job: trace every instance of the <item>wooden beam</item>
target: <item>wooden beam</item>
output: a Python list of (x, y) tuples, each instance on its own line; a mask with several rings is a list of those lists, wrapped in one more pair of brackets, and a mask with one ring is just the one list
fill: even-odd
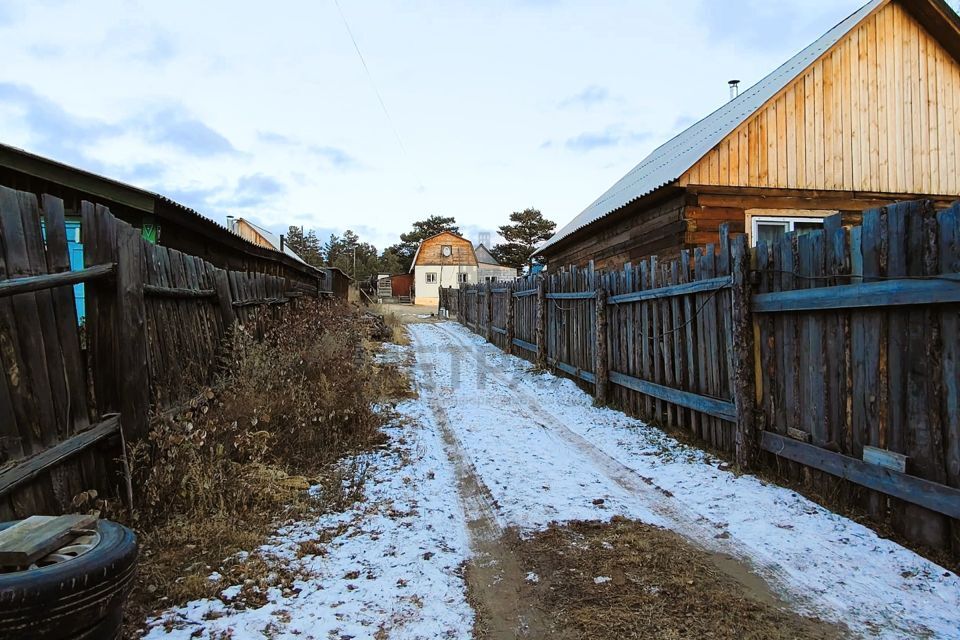
[(55, 551), (77, 535), (74, 531), (86, 529), (96, 525), (97, 515), (72, 514), (60, 516), (51, 516), (35, 515), (19, 521), (0, 533), (0, 566), (25, 568), (37, 560)]
[(687, 295), (712, 291), (730, 287), (733, 279), (729, 276), (715, 278), (630, 293), (612, 296), (608, 297), (608, 304), (620, 304)]
[(557, 360), (553, 358), (547, 358), (548, 364), (553, 367), (568, 374), (581, 379), (589, 383), (594, 384), (596, 383), (596, 376), (591, 372), (581, 370), (566, 363)]
[(101, 278), (109, 277), (115, 274), (117, 264), (111, 263), (98, 265), (75, 271), (68, 271), (59, 273), (39, 275), (0, 281), (0, 297), (4, 297), (33, 292), (64, 286), (73, 285)]
[(214, 297), (217, 292), (213, 289), (202, 289), (198, 290), (182, 288), (166, 287), (156, 285), (144, 284), (144, 294), (153, 297), (180, 298), (203, 298)]
[(531, 352), (536, 353), (537, 351), (537, 345), (529, 342), (527, 342), (518, 338), (514, 338), (513, 343), (514, 345)]
[(501, 335), (507, 335), (508, 332), (507, 329), (498, 327), (491, 325), (490, 327), (491, 331)]
[(761, 442), (761, 448), (776, 455), (847, 480), (866, 487), (946, 515), (953, 518), (960, 518), (960, 490), (866, 462), (779, 435), (765, 430)]
[(611, 371), (609, 375), (610, 381), (624, 387), (679, 406), (691, 409), (731, 422), (736, 422), (736, 408), (734, 403), (675, 389), (639, 379), (620, 373)]
[(513, 292), (513, 297), (521, 297), (532, 296), (537, 294), (537, 289), (518, 291)]
[(946, 274), (930, 279), (897, 279), (878, 282), (814, 288), (753, 295), (752, 311), (756, 313), (766, 313), (804, 311), (820, 311), (828, 309), (860, 308), (890, 306), (939, 304), (960, 302), (960, 274)]
[(118, 415), (113, 415), (108, 417), (102, 422), (90, 429), (79, 433), (39, 453), (19, 461), (12, 467), (0, 471), (0, 496), (6, 495), (13, 490), (36, 477), (45, 471), (59, 464), (68, 458), (84, 450), (99, 441), (119, 431), (120, 420)]
[(591, 300), (595, 298), (595, 291), (585, 291), (583, 292), (548, 293), (546, 295), (546, 299), (567, 300)]

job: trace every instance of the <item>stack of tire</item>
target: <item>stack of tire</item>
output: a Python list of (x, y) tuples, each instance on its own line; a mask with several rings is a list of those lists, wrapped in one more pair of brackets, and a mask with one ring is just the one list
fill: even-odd
[[(0, 640), (106, 640), (120, 638), (123, 604), (132, 587), (137, 564), (138, 550), (135, 534), (127, 528), (106, 520), (97, 522), (98, 543), (75, 557), (66, 557), (61, 561), (19, 570), (0, 573)], [(0, 523), (1, 530), (16, 523)]]

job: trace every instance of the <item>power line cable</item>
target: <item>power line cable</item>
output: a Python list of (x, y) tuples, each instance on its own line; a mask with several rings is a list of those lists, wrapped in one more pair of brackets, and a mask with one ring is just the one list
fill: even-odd
[(351, 40), (362, 66), (388, 122), (393, 132), (410, 170), (418, 184), (419, 189), (424, 189), (423, 185), (413, 165), (412, 161), (395, 124), (374, 79), (346, 17), (340, 5), (339, 0), (334, 0), (335, 5)]

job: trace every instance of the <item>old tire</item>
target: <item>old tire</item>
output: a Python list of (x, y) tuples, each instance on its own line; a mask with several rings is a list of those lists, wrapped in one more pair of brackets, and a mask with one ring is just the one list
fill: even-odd
[[(115, 638), (119, 635), (123, 604), (132, 586), (136, 568), (138, 552), (136, 536), (130, 529), (103, 519), (97, 523), (100, 542), (81, 555), (66, 561), (28, 570), (0, 574), (0, 638), (15, 640), (37, 639), (52, 640)], [(1, 523), (0, 530), (8, 527), (14, 523)]]

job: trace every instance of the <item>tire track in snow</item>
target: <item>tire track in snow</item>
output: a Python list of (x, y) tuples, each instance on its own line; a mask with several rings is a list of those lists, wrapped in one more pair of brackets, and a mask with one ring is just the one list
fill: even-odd
[[(461, 360), (476, 363), (477, 375), (495, 381), (484, 389), (484, 401), (512, 404), (512, 411), (544, 427), (626, 490), (655, 515), (664, 519), (668, 526), (705, 550), (728, 555), (757, 568), (757, 573), (802, 611), (852, 625), (857, 633), (872, 637), (960, 637), (960, 625), (949, 611), (956, 611), (956, 576), (848, 520), (810, 503), (787, 489), (767, 486), (748, 475), (741, 480), (724, 471), (706, 478), (708, 502), (700, 498), (695, 488), (676, 481), (676, 464), (664, 461), (677, 498), (619, 459), (631, 460), (636, 454), (601, 429), (597, 445), (580, 434), (591, 418), (591, 409), (577, 401), (571, 408), (576, 424), (548, 409), (537, 397), (540, 387), (526, 374), (517, 379), (500, 371), (489, 360), (510, 363), (513, 359), (457, 325), (441, 324), (425, 330), (440, 332), (443, 341), (477, 356)], [(761, 517), (767, 528), (780, 526), (762, 536), (748, 530), (756, 517), (746, 514), (765, 505), (783, 524)], [(704, 471), (703, 462), (692, 462), (691, 480)], [(756, 495), (756, 505), (736, 494), (742, 483), (747, 496)], [(716, 526), (725, 526), (727, 539), (715, 537)], [(731, 492), (728, 498), (720, 498), (719, 489)], [(713, 518), (728, 518), (736, 527)], [(639, 468), (655, 471), (646, 461)], [(519, 374), (515, 363), (507, 369)], [(547, 393), (548, 403), (557, 396)], [(739, 538), (739, 529), (748, 537)]]
[[(529, 637), (534, 638), (546, 637), (547, 628), (539, 612), (524, 604), (519, 595), (524, 588), (525, 574), (511, 548), (504, 542), (509, 533), (501, 526), (495, 498), (474, 467), (451, 426), (451, 422), (440, 397), (432, 390), (440, 388), (430, 373), (432, 385), (424, 385), (419, 377), (415, 378), (418, 396), (427, 403), (444, 444), (445, 451), (457, 477), (459, 495), (466, 516), (471, 550), (475, 554), (467, 577), (471, 595), (484, 610), (484, 619), (488, 626), (484, 637), (507, 640)], [(420, 347), (417, 351), (418, 361), (428, 351), (418, 342), (416, 332), (411, 331), (414, 343)], [(420, 361), (417, 365), (427, 365), (429, 370), (433, 371), (432, 363)]]
[[(560, 440), (577, 451), (610, 480), (641, 501), (645, 507), (662, 518), (670, 529), (683, 536), (692, 543), (712, 553), (718, 568), (765, 597), (771, 589), (792, 595), (791, 601), (811, 612), (816, 612), (810, 597), (793, 589), (788, 576), (777, 564), (767, 563), (757, 567), (752, 552), (734, 538), (718, 538), (716, 525), (672, 498), (670, 493), (657, 485), (654, 480), (625, 465), (591, 443), (568, 426), (563, 418), (543, 407), (536, 397), (511, 382), (482, 356), (474, 360), (485, 368), (485, 374), (499, 383), (493, 391), (504, 394), (504, 399), (518, 413), (555, 434)], [(444, 323), (433, 325), (466, 351), (477, 351), (476, 346), (470, 344)], [(763, 580), (755, 580), (754, 572), (760, 575)]]

